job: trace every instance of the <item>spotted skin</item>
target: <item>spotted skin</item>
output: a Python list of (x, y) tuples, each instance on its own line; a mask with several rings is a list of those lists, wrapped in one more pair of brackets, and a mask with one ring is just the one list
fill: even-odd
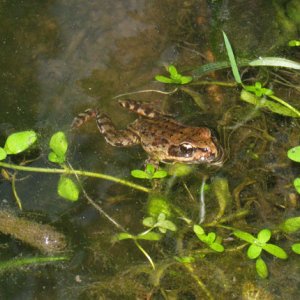
[(119, 102), (121, 106), (133, 112), (137, 113), (140, 117), (131, 124), (124, 130), (118, 130), (107, 115), (94, 109), (89, 109), (77, 116), (72, 123), (74, 128), (79, 127), (90, 119), (95, 118), (99, 131), (105, 138), (107, 142), (113, 146), (124, 147), (136, 145), (140, 144), (147, 153), (152, 161), (159, 161), (167, 163), (181, 162), (190, 164), (201, 163), (212, 163), (220, 160), (223, 152), (216, 140), (212, 135), (210, 129), (206, 127), (192, 127), (181, 124), (162, 112), (152, 109), (150, 105), (131, 100), (123, 100)]

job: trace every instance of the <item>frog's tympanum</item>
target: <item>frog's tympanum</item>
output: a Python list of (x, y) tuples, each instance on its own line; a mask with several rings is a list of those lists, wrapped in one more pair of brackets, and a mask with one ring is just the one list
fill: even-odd
[(140, 144), (148, 154), (151, 161), (156, 162), (173, 163), (178, 162), (192, 164), (204, 163), (211, 164), (219, 164), (223, 152), (213, 136), (210, 129), (205, 127), (192, 127), (181, 124), (162, 112), (153, 109), (150, 105), (130, 100), (123, 100), (118, 103), (123, 107), (138, 114), (140, 117), (132, 123), (124, 130), (118, 130), (107, 115), (95, 109), (89, 109), (77, 116), (73, 122), (72, 127), (78, 127), (90, 119), (95, 117), (98, 128), (105, 138), (107, 142), (113, 146), (124, 147), (136, 145)]

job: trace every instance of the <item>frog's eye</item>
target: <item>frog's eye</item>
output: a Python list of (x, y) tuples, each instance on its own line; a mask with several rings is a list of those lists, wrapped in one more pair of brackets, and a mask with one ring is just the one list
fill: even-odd
[(183, 143), (179, 145), (180, 149), (180, 153), (181, 152), (183, 156), (188, 157), (189, 157), (193, 154), (194, 148), (190, 143)]

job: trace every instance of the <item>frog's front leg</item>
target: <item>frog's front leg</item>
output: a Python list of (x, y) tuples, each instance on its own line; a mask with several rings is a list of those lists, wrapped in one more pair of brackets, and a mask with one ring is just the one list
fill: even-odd
[(95, 109), (88, 109), (83, 113), (79, 114), (74, 120), (72, 124), (72, 128), (76, 128), (87, 122), (89, 120), (93, 118), (97, 118), (96, 119), (97, 126), (100, 132), (104, 137), (107, 142), (108, 143), (113, 146), (124, 147), (136, 145), (140, 143), (139, 137), (135, 133), (128, 129), (124, 130), (118, 130), (113, 123), (109, 117), (105, 114)]

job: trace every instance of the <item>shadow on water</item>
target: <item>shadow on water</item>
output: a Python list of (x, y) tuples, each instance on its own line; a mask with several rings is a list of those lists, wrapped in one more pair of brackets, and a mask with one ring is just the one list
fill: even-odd
[[(108, 1), (52, 1), (3, 1), (0, 5), (1, 20), (0, 129), (1, 146), (11, 132), (32, 129), (40, 133), (38, 150), (6, 160), (18, 164), (33, 159), (28, 165), (34, 167), (54, 167), (47, 161), (49, 137), (58, 130), (66, 132), (70, 143), (68, 158), (74, 169), (92, 171), (127, 179), (150, 189), (153, 193), (145, 193), (113, 182), (80, 176), (81, 185), (96, 204), (92, 206), (83, 195), (78, 202), (69, 202), (56, 195), (58, 175), (19, 172), (15, 174), (2, 171), (0, 203), (4, 218), (0, 221), (1, 239), (1, 261), (17, 258), (57, 254), (37, 243), (28, 235), (45, 236), (46, 246), (55, 236), (64, 241), (58, 252), (69, 257), (68, 261), (6, 269), (0, 275), (0, 299), (62, 299), (242, 299), (295, 299), (299, 297), (299, 265), (296, 255), (289, 252), (289, 260), (281, 260), (264, 253), (262, 257), (268, 266), (270, 275), (266, 280), (259, 279), (255, 270), (255, 261), (246, 257), (246, 244), (234, 237), (232, 228), (238, 228), (255, 235), (263, 228), (272, 229), (272, 243), (287, 249), (300, 236), (282, 234), (277, 227), (287, 218), (299, 215), (298, 197), (291, 183), (297, 174), (297, 166), (287, 161), (286, 150), (299, 144), (299, 124), (297, 120), (258, 109), (241, 102), (231, 74), (228, 70), (208, 74), (199, 79), (230, 83), (228, 87), (193, 83), (168, 95), (175, 87), (162, 84), (154, 80), (154, 75), (166, 73), (163, 66), (173, 63), (184, 74), (208, 62), (226, 59), (221, 30), (226, 31), (239, 57), (252, 59), (258, 56), (287, 56), (299, 61), (299, 52), (285, 48), (287, 40), (295, 38), (299, 25), (293, 18), (292, 8), (297, 6), (294, 1), (286, 1), (283, 9), (281, 0), (270, 3), (263, 1), (148, 1), (144, 0)], [(171, 165), (163, 166), (171, 175), (164, 179), (151, 181), (135, 179), (129, 175), (132, 169), (142, 169), (147, 156), (141, 147), (119, 148), (108, 145), (98, 131), (94, 121), (73, 132), (69, 128), (75, 115), (90, 107), (97, 107), (109, 114), (119, 128), (124, 128), (137, 117), (117, 105), (117, 97), (123, 94), (145, 90), (149, 91), (122, 97), (150, 102), (153, 107), (171, 114), (186, 124), (211, 127), (226, 150), (227, 160), (223, 166), (210, 166), (181, 167), (182, 177)], [(291, 89), (299, 84), (299, 73), (288, 70), (274, 70), (243, 68), (241, 72), (245, 84), (252, 84), (256, 81), (268, 82), (275, 92), (296, 107), (300, 89)], [(113, 239), (121, 230), (96, 210), (97, 205), (131, 234), (136, 236), (147, 229), (141, 223), (146, 216), (156, 217), (160, 211), (176, 225), (177, 231), (168, 230), (159, 241), (136, 239), (117, 241)], [(204, 193), (206, 206), (204, 226), (206, 233), (215, 232), (226, 249), (220, 254), (196, 237), (191, 226), (199, 221), (199, 199)], [(24, 211), (18, 211), (12, 190), (12, 175), (18, 179), (15, 183)], [(157, 269), (152, 269), (143, 250), (149, 254)], [(203, 178), (207, 181), (201, 193)]]

